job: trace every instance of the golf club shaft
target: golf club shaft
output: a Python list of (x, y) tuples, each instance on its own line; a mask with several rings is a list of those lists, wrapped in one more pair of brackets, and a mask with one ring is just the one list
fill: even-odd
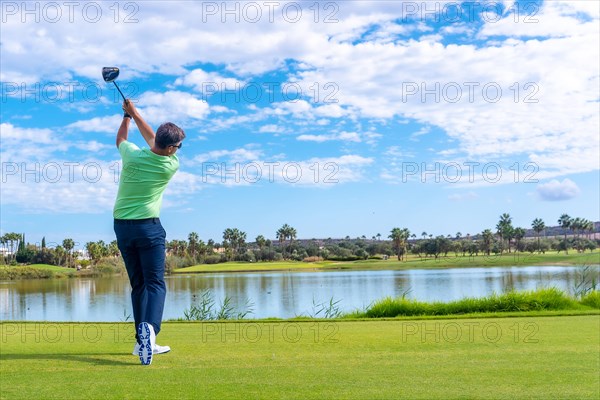
[(126, 101), (126, 98), (125, 97), (118, 86), (114, 80), (113, 83), (121, 95), (124, 101)]

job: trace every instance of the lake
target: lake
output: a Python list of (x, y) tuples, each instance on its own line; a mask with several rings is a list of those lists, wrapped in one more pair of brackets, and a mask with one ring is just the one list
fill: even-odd
[[(318, 304), (339, 300), (338, 307), (344, 312), (364, 308), (372, 302), (387, 296), (400, 296), (406, 293), (408, 297), (426, 301), (447, 301), (468, 297), (478, 297), (510, 290), (527, 290), (552, 286), (570, 292), (579, 280), (580, 270), (576, 267), (552, 266), (531, 266), (527, 267), (460, 268), (427, 270), (423, 269), (387, 271), (270, 272), (266, 273), (217, 273), (170, 276), (166, 278), (167, 290), (164, 319), (174, 319), (183, 317), (184, 310), (197, 300), (203, 291), (210, 290), (219, 305), (225, 296), (231, 297), (235, 306), (242, 307), (247, 299), (254, 304), (249, 318), (261, 318), (272, 317), (287, 318), (302, 315), (313, 316), (318, 308)], [(88, 278), (5, 281), (0, 282), (0, 320), (110, 322), (131, 320), (130, 293), (129, 283), (126, 277)], [(597, 279), (599, 271), (596, 267), (594, 271)]]

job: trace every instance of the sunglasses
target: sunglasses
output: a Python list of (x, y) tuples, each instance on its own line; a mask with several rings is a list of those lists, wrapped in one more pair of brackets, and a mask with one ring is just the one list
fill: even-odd
[(182, 143), (178, 144), (180, 145), (174, 145), (174, 144), (167, 146), (170, 147), (174, 147), (180, 149), (181, 149), (182, 145)]

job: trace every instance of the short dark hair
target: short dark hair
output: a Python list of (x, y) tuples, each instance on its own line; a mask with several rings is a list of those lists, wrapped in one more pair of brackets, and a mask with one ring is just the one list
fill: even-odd
[(175, 145), (182, 141), (186, 136), (183, 130), (176, 125), (170, 122), (167, 122), (160, 125), (156, 133), (155, 142), (158, 147), (164, 149), (171, 145)]

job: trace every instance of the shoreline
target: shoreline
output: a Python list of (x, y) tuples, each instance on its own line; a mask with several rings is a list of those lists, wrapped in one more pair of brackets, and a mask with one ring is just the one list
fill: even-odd
[[(330, 261), (308, 262), (296, 261), (252, 262), (230, 262), (215, 264), (200, 264), (171, 271), (167, 276), (181, 276), (192, 274), (237, 273), (274, 272), (316, 272), (339, 271), (370, 271), (432, 269), (473, 268), (514, 267), (541, 266), (567, 266), (576, 267), (591, 266), (596, 267), (600, 266), (600, 250), (589, 253), (577, 253), (565, 254), (547, 253), (543, 254), (517, 253), (487, 256), (483, 255), (473, 257), (465, 256), (452, 256), (437, 258), (422, 258), (410, 257), (404, 261), (399, 261), (393, 258), (386, 260)], [(0, 265), (0, 282), (27, 279), (61, 279), (121, 276), (122, 273), (92, 275), (89, 270), (76, 271), (68, 268), (41, 264), (12, 266), (6, 265)]]
[[(506, 254), (501, 256), (449, 257), (434, 259), (411, 259), (404, 261), (398, 261), (393, 259), (385, 260), (335, 261), (314, 262), (310, 263), (300, 262), (285, 262), (251, 263), (233, 262), (218, 264), (201, 264), (172, 271), (171, 275), (179, 275), (205, 273), (283, 272), (302, 271), (311, 272), (349, 270), (356, 271), (388, 270), (437, 269), (462, 268), (515, 267), (538, 266), (600, 266), (600, 252), (596, 251), (592, 253), (564, 254)], [(253, 268), (247, 268), (251, 265), (257, 266)]]

